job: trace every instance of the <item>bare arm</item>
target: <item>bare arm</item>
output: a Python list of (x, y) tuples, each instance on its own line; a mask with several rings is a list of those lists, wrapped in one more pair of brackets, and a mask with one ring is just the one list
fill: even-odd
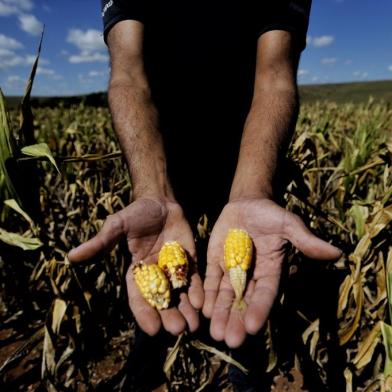
[(161, 137), (158, 128), (158, 114), (151, 99), (150, 91), (143, 64), (143, 24), (137, 21), (125, 20), (115, 25), (108, 34), (108, 44), (111, 60), (111, 75), (109, 87), (109, 103), (115, 130), (118, 137), (129, 168), (133, 184), (134, 198), (153, 196), (165, 199), (173, 200), (174, 198), (166, 172), (166, 160)]
[[(316, 259), (336, 259), (341, 255), (340, 250), (313, 235), (306, 227), (300, 218), (276, 204), (273, 200), (273, 182), (280, 154), (284, 153), (296, 121), (298, 106), (296, 83), (295, 77), (299, 55), (295, 51), (291, 36), (287, 31), (272, 31), (262, 35), (258, 42), (257, 62), (253, 102), (244, 129), (237, 168), (232, 186), (229, 203), (225, 206), (212, 231), (208, 246), (206, 278), (204, 282), (205, 296), (203, 311), (205, 316), (211, 318), (210, 331), (213, 338), (225, 341), (230, 347), (237, 347), (243, 343), (247, 333), (256, 334), (265, 323), (278, 292), (279, 282), (287, 243), (289, 242), (309, 257)], [(255, 249), (255, 269), (249, 279), (244, 298), (247, 307), (244, 311), (233, 307), (234, 293), (227, 270), (225, 270), (222, 259), (225, 238), (230, 228), (238, 228), (246, 230), (252, 238)]]
[[(179, 242), (187, 251), (192, 261), (196, 261), (195, 245), (192, 232), (184, 216), (181, 208), (175, 200), (171, 189), (166, 171), (166, 161), (161, 136), (158, 130), (158, 115), (152, 101), (147, 79), (144, 72), (142, 51), (143, 33), (143, 24), (136, 21), (128, 20), (117, 23), (108, 33), (108, 44), (111, 56), (112, 69), (109, 90), (109, 101), (114, 127), (127, 162), (133, 184), (133, 202), (122, 210), (108, 217), (99, 233), (91, 239), (70, 252), (68, 256), (71, 262), (80, 262), (91, 259), (113, 248), (122, 237), (126, 237), (133, 262), (157, 263), (158, 253), (165, 242), (174, 240)], [(191, 268), (191, 273), (188, 293), (182, 292), (178, 301), (171, 303), (168, 309), (158, 311), (150, 306), (142, 297), (135, 284), (131, 266), (126, 275), (129, 304), (140, 327), (146, 332), (154, 336), (162, 327), (174, 335), (182, 333), (187, 326), (192, 332), (198, 327), (199, 319), (196, 310), (203, 305), (203, 292), (200, 278), (195, 268)]]
[(296, 76), (299, 54), (294, 48), (290, 33), (283, 31), (271, 31), (261, 36), (258, 41), (257, 62), (252, 106), (247, 118), (243, 133), (238, 164), (231, 191), (230, 199), (236, 199), (244, 197), (273, 197), (273, 181), (280, 154), (284, 154), (297, 118), (298, 106), (298, 98), (296, 82)]

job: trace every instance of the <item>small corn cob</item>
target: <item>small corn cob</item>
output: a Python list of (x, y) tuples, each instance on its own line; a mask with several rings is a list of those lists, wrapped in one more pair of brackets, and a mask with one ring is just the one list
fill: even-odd
[(243, 309), (246, 305), (242, 298), (246, 284), (246, 272), (250, 267), (252, 259), (253, 246), (251, 237), (249, 235), (246, 231), (239, 229), (229, 229), (224, 246), (224, 260), (226, 269), (229, 271), (230, 281), (234, 290), (236, 299), (233, 305), (239, 309)]
[(158, 259), (158, 265), (164, 272), (171, 282), (173, 288), (179, 288), (187, 284), (188, 262), (186, 254), (182, 246), (176, 241), (167, 241), (162, 247), (159, 254)]
[(136, 283), (143, 297), (148, 301), (150, 305), (160, 310), (168, 308), (170, 300), (170, 290), (169, 283), (163, 271), (159, 268), (157, 264), (145, 264), (141, 262), (133, 267), (133, 272)]

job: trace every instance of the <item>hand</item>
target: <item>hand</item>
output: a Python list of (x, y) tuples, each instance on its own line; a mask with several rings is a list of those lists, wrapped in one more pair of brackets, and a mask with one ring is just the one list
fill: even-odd
[[(191, 258), (190, 262), (196, 262), (195, 244), (191, 230), (183, 215), (182, 209), (177, 203), (152, 199), (138, 199), (122, 210), (108, 217), (99, 233), (93, 238), (71, 251), (68, 256), (71, 262), (80, 262), (94, 258), (103, 253), (111, 250), (118, 242), (122, 236), (126, 236), (129, 250), (133, 257), (133, 263), (142, 260), (146, 263), (157, 263), (158, 254), (164, 242), (174, 240), (178, 241), (188, 253)], [(188, 293), (181, 293), (178, 308), (174, 307), (159, 311), (149, 305), (141, 295), (135, 283), (131, 266), (128, 270), (126, 280), (130, 307), (140, 327), (148, 334), (155, 335), (160, 329), (162, 324), (165, 329), (174, 335), (178, 335), (185, 330), (187, 323), (191, 331), (198, 329), (199, 321), (197, 310), (202, 307), (204, 296), (201, 280), (198, 274), (191, 269), (192, 273)]]
[[(225, 340), (227, 345), (233, 348), (240, 346), (248, 333), (255, 334), (261, 329), (267, 318), (278, 291), (281, 269), (285, 253), (285, 246), (288, 241), (310, 258), (330, 260), (339, 258), (341, 254), (340, 250), (315, 236), (309, 231), (299, 217), (279, 206), (275, 202), (265, 199), (240, 199), (227, 204), (223, 210), (212, 231), (208, 246), (206, 278), (204, 282), (205, 298), (203, 313), (206, 317), (211, 318), (210, 332), (212, 337), (218, 341)], [(223, 261), (224, 243), (227, 232), (231, 228), (240, 228), (246, 230), (253, 240), (255, 251), (255, 266), (253, 274), (246, 288), (244, 299), (247, 305), (247, 309), (243, 311), (233, 309), (234, 293)]]

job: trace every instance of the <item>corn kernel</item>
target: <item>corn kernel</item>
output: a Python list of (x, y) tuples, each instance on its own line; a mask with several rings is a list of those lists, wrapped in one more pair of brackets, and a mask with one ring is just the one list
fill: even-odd
[(236, 299), (234, 305), (239, 308), (246, 306), (242, 299), (246, 284), (246, 272), (250, 267), (252, 259), (253, 249), (252, 239), (246, 231), (239, 229), (229, 229), (224, 246), (224, 258), (225, 268), (229, 271), (230, 281), (234, 290)]
[(187, 284), (188, 262), (187, 257), (185, 251), (181, 245), (176, 241), (167, 241), (162, 247), (159, 254), (158, 259), (158, 265), (164, 272), (171, 282), (173, 288), (178, 288), (182, 287)]
[(145, 264), (141, 262), (133, 267), (133, 272), (136, 283), (142, 295), (149, 303), (152, 306), (159, 310), (168, 308), (170, 300), (170, 290), (169, 283), (163, 271), (159, 268), (157, 264)]

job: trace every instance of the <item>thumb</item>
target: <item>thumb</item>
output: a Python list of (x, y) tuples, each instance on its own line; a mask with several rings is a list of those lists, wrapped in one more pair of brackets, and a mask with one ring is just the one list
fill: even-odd
[(303, 222), (297, 215), (287, 212), (289, 217), (286, 228), (287, 239), (299, 250), (307, 256), (307, 257), (320, 260), (337, 260), (342, 255), (342, 251), (338, 248), (321, 239), (316, 236), (307, 228)]
[(124, 225), (121, 217), (118, 213), (113, 215), (108, 216), (102, 228), (97, 235), (86, 242), (71, 250), (68, 255), (69, 261), (74, 263), (83, 262), (99, 256), (109, 251), (117, 244), (124, 232)]

